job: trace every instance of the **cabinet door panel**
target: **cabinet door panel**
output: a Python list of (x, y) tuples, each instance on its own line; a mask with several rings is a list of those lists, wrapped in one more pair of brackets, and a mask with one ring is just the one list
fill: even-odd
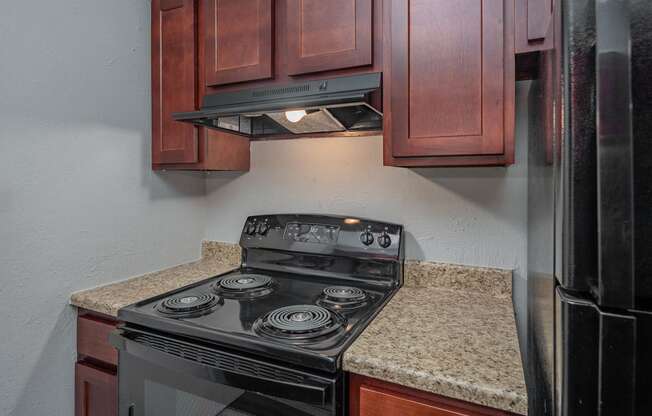
[(504, 410), (500, 410), (439, 395), (376, 379), (351, 373), (349, 377), (349, 415), (354, 416), (404, 416), (408, 415), (413, 416), (515, 416), (514, 414)]
[(527, 24), (527, 35), (528, 41), (534, 41), (543, 39), (547, 34), (552, 22), (552, 0), (527, 0), (527, 9), (528, 13)]
[(402, 397), (389, 394), (365, 387), (360, 388), (360, 416), (371, 416), (376, 415), (397, 416), (401, 415), (422, 416), (469, 416), (458, 412), (445, 409), (416, 401), (406, 397)]
[(391, 134), (393, 157), (496, 155), (504, 154), (504, 6), (501, 0), (394, 0), (389, 3), (385, 21), (386, 33), (389, 37), (389, 49), (385, 59), (386, 103), (385, 131)]
[(152, 0), (152, 164), (173, 163), (195, 163), (198, 158), (196, 129), (191, 125), (174, 121), (171, 113), (192, 110), (196, 107), (195, 26), (195, 5), (193, 0)]
[(554, 5), (553, 0), (516, 0), (515, 5), (515, 43), (516, 53), (522, 53), (547, 50), (552, 49), (554, 40), (554, 26), (553, 11)]
[(293, 75), (361, 66), (372, 64), (372, 0), (286, 0), (287, 54), (287, 73)]
[(273, 47), (273, 0), (206, 0), (206, 59), (205, 63), (206, 73), (206, 85), (213, 86), (268, 78), (272, 77)]
[(118, 359), (118, 352), (113, 346), (109, 344), (109, 334), (116, 328), (116, 323), (90, 316), (79, 316), (77, 322), (77, 353), (104, 362), (108, 364), (117, 365)]
[(117, 416), (117, 377), (115, 373), (101, 369), (82, 363), (76, 363), (75, 370), (75, 416)]

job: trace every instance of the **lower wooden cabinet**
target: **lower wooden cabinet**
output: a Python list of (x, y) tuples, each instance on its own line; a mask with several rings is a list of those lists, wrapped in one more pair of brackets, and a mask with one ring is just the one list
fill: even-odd
[(376, 416), (380, 415), (387, 416), (510, 416), (512, 413), (444, 397), (434, 394), (416, 390), (364, 376), (349, 374), (349, 416)]
[(118, 355), (117, 351), (109, 342), (109, 333), (115, 329), (117, 322), (110, 317), (93, 313), (80, 309), (78, 313), (77, 326), (77, 356), (78, 360), (75, 366), (75, 416), (117, 416), (118, 390), (118, 380), (117, 373)]
[(117, 374), (115, 370), (110, 370), (101, 368), (82, 362), (77, 362), (75, 368), (75, 416), (117, 416)]

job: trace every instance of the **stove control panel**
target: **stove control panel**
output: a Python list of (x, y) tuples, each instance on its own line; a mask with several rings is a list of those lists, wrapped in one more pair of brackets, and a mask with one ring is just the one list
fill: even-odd
[(341, 227), (334, 225), (314, 224), (293, 222), (285, 224), (284, 239), (299, 242), (321, 244), (336, 244)]
[(403, 254), (403, 227), (400, 225), (353, 217), (300, 214), (274, 214), (248, 217), (245, 223), (241, 234), (240, 245), (244, 248), (257, 248), (299, 252), (316, 254), (399, 259)]

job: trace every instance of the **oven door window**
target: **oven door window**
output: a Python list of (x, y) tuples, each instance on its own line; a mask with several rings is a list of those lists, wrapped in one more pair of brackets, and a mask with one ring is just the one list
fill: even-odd
[(197, 378), (190, 375), (163, 368), (126, 355), (121, 355), (120, 393), (120, 416), (328, 416), (333, 415), (332, 411), (323, 407), (275, 397)]

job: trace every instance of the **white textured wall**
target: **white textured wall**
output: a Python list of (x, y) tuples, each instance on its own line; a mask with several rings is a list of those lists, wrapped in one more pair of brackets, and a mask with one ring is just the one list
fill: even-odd
[(75, 323), (73, 309), (67, 305), (70, 292), (197, 258), (204, 229), (204, 183), (202, 175), (167, 173), (159, 176), (150, 170), (149, 3), (143, 0), (63, 0), (51, 2), (2, 2), (0, 25), (0, 416), (69, 416), (73, 414), (73, 364), (75, 360)]

